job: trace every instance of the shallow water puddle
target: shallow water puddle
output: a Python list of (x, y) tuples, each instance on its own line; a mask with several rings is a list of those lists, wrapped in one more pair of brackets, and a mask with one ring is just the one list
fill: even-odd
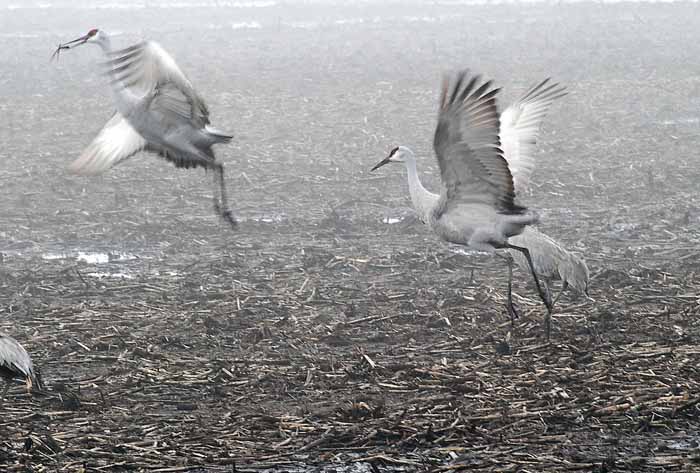
[(115, 272), (111, 273), (107, 272), (90, 272), (85, 274), (86, 276), (99, 279), (109, 278), (114, 279), (133, 279), (134, 276), (130, 274), (122, 272)]
[(382, 219), (382, 223), (390, 225), (399, 223), (403, 221), (405, 217), (391, 217), (387, 216)]
[(700, 436), (692, 436), (692, 435), (685, 438), (681, 438), (675, 441), (669, 442), (667, 445), (668, 448), (674, 450), (697, 450), (700, 445)]
[(259, 223), (268, 224), (278, 223), (282, 223), (287, 221), (287, 216), (283, 214), (264, 214), (260, 215), (247, 217), (243, 220)]
[(137, 258), (137, 256), (130, 253), (118, 252), (101, 252), (78, 251), (74, 252), (48, 252), (42, 254), (42, 258), (46, 260), (69, 259), (76, 259), (91, 264), (100, 264), (123, 261), (133, 260)]
[(660, 122), (663, 126), (685, 125), (692, 125), (700, 123), (700, 118), (696, 117), (686, 117), (673, 120), (664, 120)]

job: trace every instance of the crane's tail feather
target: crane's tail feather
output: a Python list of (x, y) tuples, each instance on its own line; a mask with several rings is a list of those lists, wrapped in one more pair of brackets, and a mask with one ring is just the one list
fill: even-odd
[(205, 128), (206, 132), (215, 139), (217, 143), (229, 143), (233, 139), (233, 135), (224, 132), (216, 129), (207, 125)]
[(498, 231), (500, 232), (508, 238), (521, 234), (528, 225), (534, 225), (539, 223), (539, 217), (537, 213), (530, 211), (520, 215), (504, 215), (504, 218), (498, 223)]

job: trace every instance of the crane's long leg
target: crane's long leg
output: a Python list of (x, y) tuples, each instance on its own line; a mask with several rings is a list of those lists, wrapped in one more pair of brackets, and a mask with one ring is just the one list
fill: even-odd
[(541, 281), (542, 287), (547, 299), (547, 300), (552, 301), (551, 304), (553, 309), (555, 303), (556, 302), (552, 300), (551, 292), (548, 281), (545, 277)]
[[(546, 340), (549, 341), (551, 333), (551, 311), (548, 311), (545, 316), (544, 323), (545, 328)], [(548, 284), (546, 280), (543, 280), (542, 282), (544, 290), (546, 294), (547, 300), (551, 301), (552, 309), (557, 300), (552, 301), (551, 297), (551, 292)]]
[(565, 280), (562, 284), (561, 290), (560, 291), (554, 300), (553, 299), (552, 305), (555, 305), (563, 293), (568, 287), (568, 282), (566, 281)]
[(514, 262), (512, 258), (508, 255), (501, 255), (498, 253), (494, 253), (498, 256), (505, 259), (508, 266), (509, 272), (508, 280), (507, 303), (507, 308), (511, 321), (511, 326), (514, 326), (515, 319), (520, 317), (516, 307), (513, 301), (512, 292), (512, 286), (513, 266)]
[(547, 309), (549, 314), (551, 315), (552, 309), (552, 304), (551, 300), (548, 296), (543, 290), (536, 273), (534, 267), (530, 254), (529, 250), (526, 248), (513, 245), (506, 243), (504, 248), (512, 249), (521, 252), (525, 257), (527, 261), (536, 285), (539, 294)]
[(234, 228), (237, 226), (237, 222), (230, 209), (229, 209), (227, 193), (225, 184), (223, 164), (219, 163), (213, 163), (215, 186), (214, 199), (214, 207), (217, 213)]

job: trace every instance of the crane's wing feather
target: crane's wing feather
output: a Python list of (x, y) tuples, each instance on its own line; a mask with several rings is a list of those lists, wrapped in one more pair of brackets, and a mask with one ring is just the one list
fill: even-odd
[(101, 173), (142, 150), (147, 146), (147, 142), (129, 123), (122, 115), (116, 112), (82, 153), (80, 157), (70, 164), (69, 170), (75, 174), (88, 175), (93, 175)]
[(173, 58), (159, 45), (152, 41), (142, 42), (122, 50), (111, 53), (112, 59), (106, 63), (113, 75), (113, 79), (136, 94), (141, 96), (155, 94), (151, 106), (159, 108), (162, 112), (171, 112), (175, 117), (189, 119), (197, 128), (202, 128), (210, 123), (209, 118), (209, 111), (203, 99), (194, 88), (189, 80), (178, 66)]
[(514, 204), (514, 191), (511, 173), (499, 147), (499, 118), (496, 103), (496, 95), (500, 89), (493, 89), (490, 82), (486, 82), (479, 86), (480, 76), (470, 77), (467, 70), (456, 73), (453, 77), (446, 77), (443, 83), (437, 127), (434, 138), (434, 147), (437, 157), (443, 183), (446, 190), (444, 212), (453, 204), (474, 203), (490, 205), (502, 212), (511, 213), (519, 213), (524, 209)]
[(158, 85), (154, 98), (151, 102), (149, 108), (153, 111), (157, 112), (165, 116), (169, 120), (175, 119), (175, 121), (184, 120), (195, 122), (201, 127), (206, 127), (206, 124), (197, 120), (197, 116), (193, 115), (194, 109), (190, 98), (181, 89), (171, 82), (168, 82)]
[(4, 366), (12, 371), (22, 373), (25, 377), (34, 378), (33, 364), (29, 355), (19, 342), (7, 335), (0, 334), (0, 366)]
[(518, 100), (506, 109), (500, 116), (500, 139), (503, 152), (513, 177), (516, 194), (522, 192), (528, 187), (530, 177), (535, 165), (534, 149), (542, 121), (554, 101), (566, 95), (565, 87), (561, 86), (557, 83), (550, 84), (548, 78), (533, 87)]

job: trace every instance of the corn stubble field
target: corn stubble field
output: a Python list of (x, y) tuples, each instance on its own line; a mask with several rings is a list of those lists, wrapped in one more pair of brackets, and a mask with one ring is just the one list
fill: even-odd
[[(692, 4), (626, 5), (572, 5), (473, 7), (416, 6), (396, 21), (333, 24), (311, 28), (218, 29), (205, 26), (238, 10), (178, 10), (155, 26), (144, 12), (130, 19), (131, 28), (157, 40), (172, 53), (210, 104), (213, 125), (237, 134), (233, 144), (217, 150), (227, 169), (233, 207), (243, 222), (234, 233), (211, 210), (211, 176), (180, 170), (144, 154), (96, 179), (73, 177), (64, 170), (110, 116), (111, 98), (95, 68), (97, 51), (68, 51), (56, 66), (46, 61), (56, 41), (71, 39), (93, 26), (116, 29), (123, 18), (91, 10), (72, 36), (21, 41), (1, 36), (2, 56), (0, 239), (2, 243), (0, 327), (22, 342), (41, 369), (49, 393), (31, 397), (17, 384), (0, 407), (0, 463), (3, 471), (289, 471), (688, 472), (700, 469), (699, 256), (700, 205), (697, 198), (700, 97), (696, 63), (700, 22)], [(515, 280), (522, 316), (512, 328), (504, 305), (507, 272), (502, 260), (482, 254), (465, 255), (440, 241), (410, 213), (404, 170), (397, 165), (368, 172), (396, 144), (415, 148), (426, 184), (434, 190), (440, 184), (431, 146), (441, 72), (467, 66), (497, 80), (504, 105), (547, 75), (567, 85), (570, 94), (556, 103), (543, 128), (532, 192), (520, 201), (542, 214), (541, 229), (586, 256), (593, 277), (589, 291), (595, 302), (566, 295), (556, 308), (551, 343), (543, 339), (544, 310), (525, 274)], [(51, 18), (65, 31), (77, 23), (68, 10)], [(355, 7), (335, 7), (315, 14), (357, 16)], [(391, 6), (376, 7), (384, 18), (393, 14)], [(290, 7), (274, 14), (302, 15)]]

